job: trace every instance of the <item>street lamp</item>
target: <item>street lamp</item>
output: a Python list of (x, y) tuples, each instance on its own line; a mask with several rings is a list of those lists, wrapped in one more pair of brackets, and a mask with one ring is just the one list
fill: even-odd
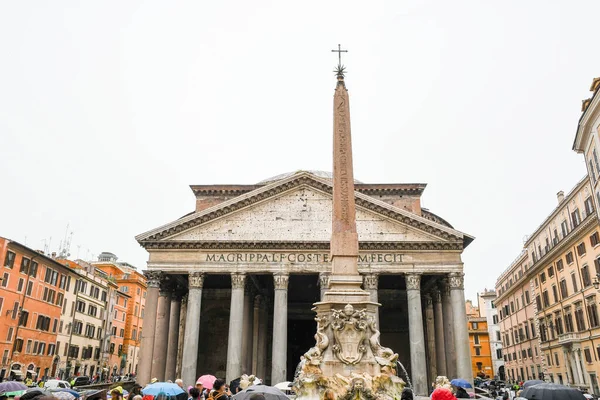
[(597, 290), (599, 290), (600, 288), (600, 273), (597, 273), (594, 279), (593, 284), (594, 288)]

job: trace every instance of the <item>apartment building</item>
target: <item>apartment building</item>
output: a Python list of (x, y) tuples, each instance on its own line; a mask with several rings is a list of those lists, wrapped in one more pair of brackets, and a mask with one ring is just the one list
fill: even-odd
[(593, 79), (590, 89), (592, 97), (582, 101), (582, 114), (579, 120), (575, 137), (572, 149), (576, 152), (584, 155), (586, 166), (588, 170), (588, 177), (594, 197), (596, 201), (596, 210), (600, 210), (600, 117), (600, 81), (600, 77)]
[(2, 263), (0, 275), (0, 352), (2, 356), (0, 368), (0, 379), (21, 379), (54, 376), (58, 362), (56, 357), (60, 343), (56, 340), (61, 312), (66, 293), (73, 284), (70, 278), (71, 273), (69, 269), (38, 251), (33, 250), (17, 242), (0, 237), (0, 259)]
[(493, 378), (504, 380), (506, 379), (503, 354), (501, 334), (500, 330), (498, 310), (495, 303), (497, 295), (495, 290), (490, 290), (484, 289), (484, 291), (478, 294), (478, 305), (480, 316), (485, 317), (488, 331), (493, 370)]
[(528, 275), (530, 264), (528, 252), (524, 250), (500, 276), (496, 283), (496, 305), (498, 309), (500, 331), (502, 342), (504, 363), (507, 380), (517, 381), (535, 379), (544, 379), (543, 360), (543, 355), (540, 349), (540, 342), (537, 334), (538, 330), (531, 285)]
[(62, 340), (66, 340), (66, 344), (62, 350), (60, 367), (58, 375), (64, 378), (82, 375), (90, 376), (99, 375), (105, 378), (105, 373), (108, 368), (108, 360), (102, 358), (102, 350), (108, 327), (112, 321), (112, 315), (108, 312), (110, 293), (117, 290), (116, 284), (98, 274), (84, 263), (67, 260), (60, 260), (60, 262), (69, 267), (73, 273), (74, 283), (71, 290), (67, 291), (65, 296), (67, 301), (61, 319), (59, 334)]
[(142, 330), (147, 288), (146, 279), (134, 266), (124, 262), (119, 262), (117, 256), (108, 252), (103, 252), (98, 256), (98, 261), (93, 263), (96, 268), (104, 272), (110, 279), (114, 279), (119, 288), (120, 292), (130, 297), (124, 298), (121, 313), (123, 309), (126, 311), (122, 353), (126, 357), (125, 366), (122, 373), (133, 374), (137, 374), (140, 353), (141, 335)]
[(466, 300), (466, 311), (469, 337), (473, 376), (483, 378), (493, 378), (493, 368), (490, 345), (489, 335), (487, 327), (487, 319), (481, 315), (479, 307), (473, 305), (471, 300)]

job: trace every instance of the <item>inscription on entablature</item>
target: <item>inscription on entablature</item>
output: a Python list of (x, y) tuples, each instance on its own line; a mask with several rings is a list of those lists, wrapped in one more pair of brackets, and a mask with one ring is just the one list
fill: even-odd
[[(230, 253), (210, 253), (200, 254), (201, 262), (230, 263), (304, 263), (313, 264), (328, 263), (332, 261), (329, 253), (289, 253), (275, 252), (253, 253), (234, 252)], [(372, 253), (368, 254), (360, 254), (358, 257), (358, 264), (380, 264), (401, 263), (403, 255), (395, 253)]]

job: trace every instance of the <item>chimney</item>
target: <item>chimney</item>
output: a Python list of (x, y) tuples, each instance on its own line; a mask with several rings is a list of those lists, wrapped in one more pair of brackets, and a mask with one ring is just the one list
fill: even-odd
[(56, 252), (52, 252), (51, 255), (51, 256), (54, 260), (56, 257)]
[(562, 190), (557, 193), (558, 204), (559, 203), (560, 205), (563, 201), (565, 196), (564, 197), (564, 192)]

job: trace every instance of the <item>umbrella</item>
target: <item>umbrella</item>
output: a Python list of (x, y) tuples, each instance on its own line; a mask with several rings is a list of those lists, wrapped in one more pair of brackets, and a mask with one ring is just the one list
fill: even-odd
[(274, 387), (282, 391), (290, 391), (291, 389), (292, 382), (288, 381), (283, 381), (285, 382), (281, 382), (275, 385)]
[(73, 394), (68, 392), (62, 391), (58, 392), (52, 392), (52, 396), (58, 399), (63, 400), (75, 400), (76, 398)]
[(1, 393), (0, 396), (4, 396), (9, 398), (13, 398), (19, 396), (20, 396), (25, 393), (25, 390), (17, 390), (19, 391), (7, 392)]
[(452, 385), (457, 387), (466, 388), (472, 388), (472, 386), (467, 380), (463, 379), (454, 379), (449, 383)]
[(522, 389), (525, 389), (532, 386), (545, 383), (545, 381), (539, 380), (527, 380), (529, 381), (525, 381), (522, 386)]
[(7, 381), (5, 382), (0, 382), (0, 393), (5, 393), (28, 390), (27, 386), (20, 382), (14, 381)]
[(585, 396), (580, 391), (563, 385), (550, 383), (544, 383), (528, 387), (521, 394), (521, 396), (529, 400), (536, 400), (540, 399), (547, 400), (585, 400)]
[(168, 396), (176, 396), (182, 393), (186, 392), (177, 385), (178, 384), (163, 382), (157, 382), (152, 384), (151, 384), (142, 389), (143, 396), (149, 395), (154, 396), (161, 394)]
[(251, 396), (258, 393), (263, 394), (266, 400), (288, 400), (288, 397), (282, 391), (277, 388), (263, 385), (255, 385), (257, 386), (252, 386), (236, 394), (234, 397), (235, 400), (249, 400)]
[(212, 375), (202, 375), (204, 376), (200, 376), (196, 382), (196, 384), (202, 384), (205, 389), (212, 390), (216, 377)]
[(53, 396), (55, 394), (53, 393), (64, 392), (71, 394), (76, 398), (82, 397), (81, 396), (81, 394), (75, 390), (67, 388), (58, 388), (56, 389), (49, 389)]

